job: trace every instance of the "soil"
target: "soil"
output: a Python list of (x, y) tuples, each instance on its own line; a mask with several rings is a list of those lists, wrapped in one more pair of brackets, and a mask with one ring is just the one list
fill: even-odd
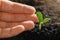
[[(36, 25), (34, 29), (32, 30), (26, 31), (14, 37), (9, 38), (1, 39), (0, 40), (60, 40), (60, 24), (59, 20), (60, 22), (59, 17), (59, 12), (60, 10), (58, 10), (59, 8), (57, 5), (57, 4), (55, 4), (56, 2), (57, 3), (57, 0), (54, 1), (54, 2), (55, 7), (54, 5), (54, 9), (51, 7), (53, 7), (51, 3), (50, 5), (51, 1), (53, 4), (53, 0), (48, 0), (50, 1), (47, 0), (47, 3), (50, 3), (46, 5), (46, 2), (43, 0), (38, 0), (40, 1), (34, 0), (24, 0), (26, 1), (22, 0), (11, 0), (17, 2), (22, 3), (33, 6), (35, 7), (37, 11), (41, 11), (43, 14), (45, 19), (45, 17), (51, 17), (52, 19), (52, 20), (42, 26), (42, 29), (40, 31), (38, 27), (39, 27), (37, 22)], [(55, 8), (58, 7), (58, 9)], [(58, 11), (53, 11), (56, 10)], [(55, 14), (56, 14), (56, 15), (55, 16)], [(58, 20), (57, 21), (57, 19), (58, 19)]]

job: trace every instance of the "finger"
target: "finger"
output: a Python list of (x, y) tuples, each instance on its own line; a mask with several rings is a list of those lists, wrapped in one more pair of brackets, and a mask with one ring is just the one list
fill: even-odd
[[(15, 36), (19, 34), (25, 30), (25, 31), (33, 29), (35, 26), (34, 22), (32, 21), (23, 21), (25, 22), (16, 23), (12, 23), (11, 27), (9, 26), (8, 27), (8, 28), (1, 29), (1, 33), (2, 33), (0, 36), (0, 38), (6, 38)], [(6, 24), (8, 25), (10, 25), (11, 24)], [(19, 26), (16, 26), (17, 25)], [(24, 26), (21, 26), (22, 25)]]
[(28, 21), (29, 20), (30, 20), (36, 23), (39, 22), (37, 17), (36, 14), (34, 14), (26, 17)]
[(25, 31), (30, 30), (32, 30), (35, 26), (34, 22), (32, 21), (26, 21), (19, 23), (25, 27)]
[(0, 5), (1, 9), (0, 11), (8, 12), (13, 13), (28, 13), (32, 14), (36, 12), (35, 8), (31, 6), (25, 5), (26, 4), (17, 3), (9, 1), (0, 1), (2, 3), (0, 4), (1, 6)]
[(35, 23), (38, 22), (38, 18), (37, 18), (36, 14), (29, 15), (27, 14), (14, 14), (8, 13), (0, 12), (0, 20), (8, 22), (8, 21), (11, 22), (12, 21), (13, 22), (17, 21), (16, 22), (26, 21), (27, 20), (31, 20), (35, 22)]
[[(32, 21), (23, 21), (25, 22), (15, 23), (10, 22), (12, 23), (5, 23), (8, 25), (5, 25), (9, 27), (2, 28), (4, 29), (0, 28), (0, 38), (6, 38), (15, 36), (23, 32), (24, 31), (30, 30), (34, 28), (35, 26), (34, 22)], [(12, 25), (11, 26), (11, 24), (12, 24)]]
[(15, 27), (9, 28), (1, 29), (1, 33), (0, 38), (7, 38), (15, 36), (21, 33), (25, 30), (24, 27), (25, 26), (19, 25), (17, 26), (13, 26)]
[(6, 28), (7, 23), (5, 22), (0, 21), (0, 28), (4, 28), (2, 29)]
[(21, 22), (13, 22), (7, 23), (6, 29), (7, 28), (9, 28), (7, 27), (12, 28), (13, 26), (22, 25), (25, 27), (25, 30), (30, 30), (34, 28), (35, 26), (34, 22), (32, 21), (25, 21)]

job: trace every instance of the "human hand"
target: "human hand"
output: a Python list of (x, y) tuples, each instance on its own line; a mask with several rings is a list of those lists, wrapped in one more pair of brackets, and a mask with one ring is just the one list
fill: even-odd
[(24, 4), (12, 2), (7, 0), (0, 0), (0, 38), (6, 38), (10, 37), (15, 36), (23, 32), (24, 31), (30, 30), (34, 28), (35, 24), (34, 23), (38, 22), (37, 16), (35, 14), (36, 11), (35, 8)]

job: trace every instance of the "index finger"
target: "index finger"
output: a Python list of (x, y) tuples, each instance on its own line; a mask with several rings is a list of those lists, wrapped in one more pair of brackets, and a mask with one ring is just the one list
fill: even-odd
[(13, 13), (32, 13), (32, 14), (36, 12), (35, 8), (31, 6), (25, 5), (26, 4), (17, 3), (9, 1), (0, 1), (0, 6), (1, 10), (0, 11), (8, 12)]

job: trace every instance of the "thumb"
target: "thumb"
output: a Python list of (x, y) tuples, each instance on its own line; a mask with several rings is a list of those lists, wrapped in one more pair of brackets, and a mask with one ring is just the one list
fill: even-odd
[[(23, 25), (19, 25), (15, 26), (11, 28), (2, 29), (2, 34), (0, 34), (0, 38), (7, 38), (15, 36), (23, 32), (25, 29)], [(0, 33), (1, 33), (1, 32), (0, 31)]]

